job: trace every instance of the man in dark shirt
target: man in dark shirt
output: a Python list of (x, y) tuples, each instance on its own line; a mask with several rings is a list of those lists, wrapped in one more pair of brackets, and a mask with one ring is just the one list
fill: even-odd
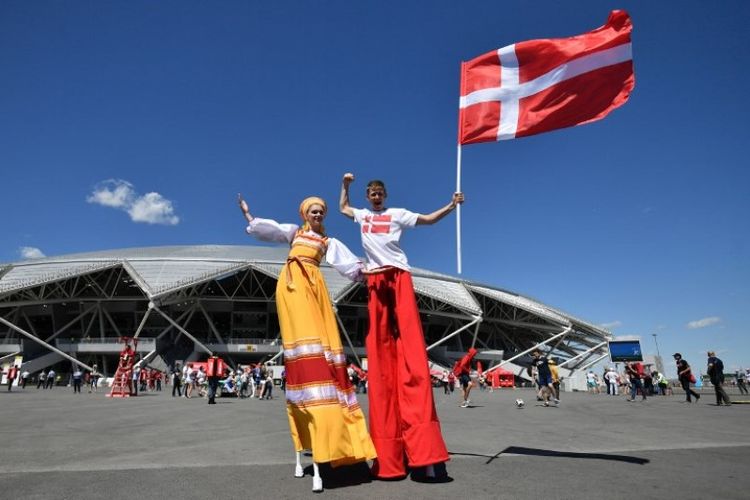
[(640, 390), (642, 398), (642, 402), (646, 400), (646, 392), (643, 387), (641, 378), (641, 374), (635, 364), (631, 362), (626, 362), (626, 372), (629, 378), (631, 385), (631, 393), (630, 397), (627, 401), (634, 401), (639, 390)]
[(682, 359), (681, 353), (675, 353), (673, 356), (676, 361), (678, 377), (682, 387), (686, 394), (686, 401), (691, 403), (691, 395), (695, 397), (696, 401), (700, 399), (700, 395), (691, 389), (690, 386), (692, 376), (690, 367), (686, 360)]
[(726, 406), (731, 406), (731, 402), (722, 385), (724, 381), (723, 363), (716, 355), (714, 351), (708, 351), (707, 372), (714, 387), (716, 395), (717, 406), (721, 406), (723, 401)]
[(549, 367), (548, 358), (538, 349), (532, 353), (533, 357), (532, 364), (537, 368), (537, 378), (541, 395), (544, 401), (544, 406), (549, 406), (549, 401), (551, 395), (556, 405), (559, 404), (559, 400), (554, 397), (555, 392), (553, 382), (551, 371)]

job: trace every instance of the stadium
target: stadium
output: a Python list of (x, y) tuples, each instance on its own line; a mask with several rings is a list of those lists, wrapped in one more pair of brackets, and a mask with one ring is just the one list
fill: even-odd
[[(281, 362), (279, 330), (274, 299), (276, 282), (286, 258), (287, 249), (278, 247), (205, 245), (134, 248), (75, 254), (0, 264), (0, 363), (23, 357), (23, 369), (32, 373), (53, 366), (59, 374), (69, 371), (72, 361), (88, 367), (96, 363), (105, 376), (111, 376), (116, 369), (121, 337), (138, 337), (137, 352), (145, 362), (165, 365), (204, 358), (211, 351), (226, 357), (231, 364), (265, 361)], [(613, 337), (608, 331), (528, 297), (500, 288), (414, 267), (413, 279), (433, 371), (449, 367), (473, 344), (481, 352), (477, 357), (488, 368), (502, 368), (522, 377), (531, 350), (540, 346), (556, 359), (563, 375), (580, 372), (607, 356), (607, 341)], [(323, 269), (349, 360), (366, 368), (364, 343), (368, 322), (366, 287), (349, 281), (325, 264)]]

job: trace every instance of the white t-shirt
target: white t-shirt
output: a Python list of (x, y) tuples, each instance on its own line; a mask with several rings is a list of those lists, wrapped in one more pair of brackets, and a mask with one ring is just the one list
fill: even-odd
[(410, 228), (415, 227), (419, 214), (401, 208), (389, 208), (378, 212), (374, 212), (368, 209), (353, 209), (354, 220), (360, 225), (362, 244), (368, 260), (366, 267), (370, 270), (388, 266), (392, 266), (408, 271), (410, 270), (406, 256), (399, 243), (403, 228)]

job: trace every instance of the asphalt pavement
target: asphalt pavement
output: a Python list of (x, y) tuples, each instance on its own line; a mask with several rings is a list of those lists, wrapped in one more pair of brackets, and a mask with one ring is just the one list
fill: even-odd
[[(634, 498), (750, 498), (750, 404), (715, 407), (712, 389), (707, 389), (698, 403), (686, 404), (681, 394), (627, 403), (625, 397), (566, 392), (559, 407), (543, 407), (530, 389), (472, 392), (472, 406), (461, 409), (458, 392), (446, 397), (440, 389), (435, 391), (436, 406), (451, 457), (447, 467), (449, 479), (441, 483), (423, 483), (416, 477), (398, 481), (372, 481), (365, 466), (322, 469), (326, 491), (318, 496), (333, 499), (445, 499)], [(39, 390), (33, 387), (8, 393), (3, 386), (0, 395), (0, 499), (194, 499), (311, 498), (311, 477), (293, 478), (294, 460), (283, 399), (269, 400), (220, 398), (217, 405), (207, 405), (205, 399), (172, 398), (168, 390), (126, 399), (105, 399), (104, 392), (75, 394), (67, 387)], [(527, 403), (521, 410), (513, 402), (519, 397)], [(366, 413), (367, 396), (358, 397)], [(308, 475), (311, 471), (309, 456), (305, 458)]]

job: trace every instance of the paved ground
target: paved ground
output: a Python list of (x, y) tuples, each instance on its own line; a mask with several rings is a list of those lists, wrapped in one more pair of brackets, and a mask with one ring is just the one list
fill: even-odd
[[(449, 399), (436, 391), (437, 408), (452, 458), (447, 468), (453, 481), (440, 484), (425, 484), (409, 479), (393, 482), (371, 481), (363, 468), (324, 470), (325, 498), (359, 499), (560, 498), (646, 499), (651, 498), (750, 498), (750, 404), (716, 408), (712, 393), (706, 391), (699, 403), (684, 404), (681, 396), (651, 398), (645, 402), (626, 402), (624, 398), (579, 393), (565, 394), (559, 408), (540, 406), (529, 389), (489, 393), (474, 392), (472, 408), (458, 408), (458, 394)], [(74, 395), (69, 388), (57, 387), (52, 390), (0, 391), (0, 498), (27, 499), (181, 499), (310, 498), (311, 478), (293, 479), (293, 457), (282, 399), (269, 401), (222, 399), (213, 407), (198, 399), (171, 398), (167, 392), (123, 400), (108, 400), (102, 393)], [(514, 408), (517, 396), (528, 402), (525, 409)], [(364, 409), (368, 406), (366, 397), (359, 397)]]

